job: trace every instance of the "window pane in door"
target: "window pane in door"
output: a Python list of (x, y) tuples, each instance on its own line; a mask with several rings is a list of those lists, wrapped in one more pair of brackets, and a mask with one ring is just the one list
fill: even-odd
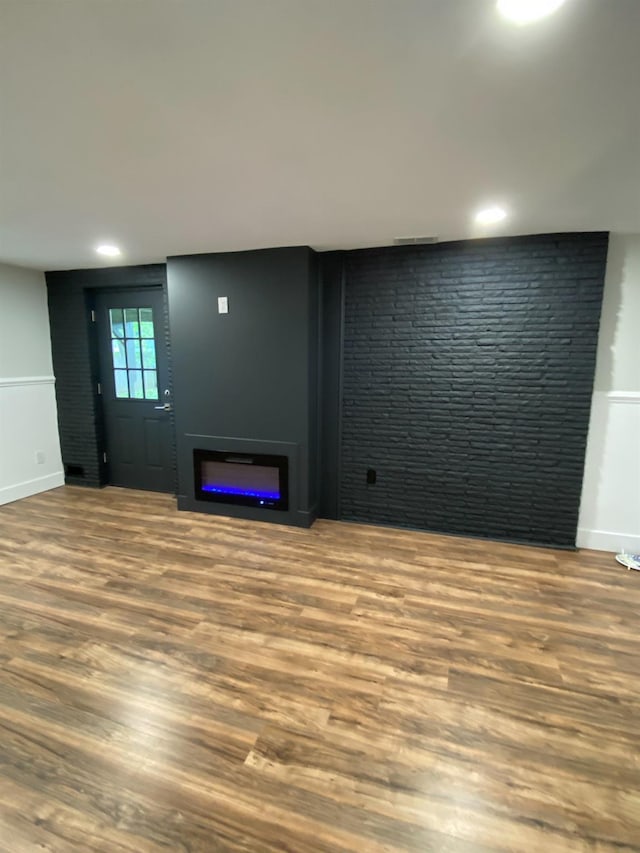
[(145, 397), (147, 399), (158, 400), (157, 375), (155, 370), (144, 370), (144, 375)]
[(114, 369), (115, 389), (116, 398), (129, 398), (129, 391), (127, 377), (127, 370)]
[(154, 335), (153, 310), (149, 308), (111, 308), (109, 313), (111, 332), (111, 347), (116, 397), (122, 399), (159, 400), (156, 350)]
[(139, 308), (140, 320), (140, 337), (145, 338), (154, 338), (153, 310), (150, 308)]
[(136, 339), (129, 339), (126, 341), (127, 357), (127, 366), (131, 369), (140, 369), (142, 365), (141, 360), (140, 345), (140, 341)]
[(124, 331), (123, 310), (113, 308), (109, 310), (111, 330), (111, 338), (124, 338)]
[(139, 338), (138, 308), (124, 308), (124, 317), (126, 336), (128, 338)]
[(142, 371), (140, 370), (129, 370), (128, 372), (130, 396), (131, 398), (140, 399), (144, 398)]
[(152, 339), (143, 339), (141, 342), (143, 367), (147, 370), (156, 370), (156, 364), (155, 341)]
[(124, 342), (113, 338), (111, 342), (112, 348), (113, 364), (114, 368), (121, 368), (126, 369), (127, 365), (126, 360)]

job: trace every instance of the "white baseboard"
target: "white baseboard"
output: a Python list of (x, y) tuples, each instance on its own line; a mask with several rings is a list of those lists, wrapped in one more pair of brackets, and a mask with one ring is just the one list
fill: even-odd
[(26, 481), (16, 484), (0, 488), (0, 505), (12, 502), (45, 491), (64, 485), (64, 473), (60, 471), (42, 477)]
[(640, 553), (640, 534), (631, 534), (619, 532), (578, 528), (577, 545), (580, 548), (599, 550), (617, 553), (623, 549), (628, 552), (633, 553)]

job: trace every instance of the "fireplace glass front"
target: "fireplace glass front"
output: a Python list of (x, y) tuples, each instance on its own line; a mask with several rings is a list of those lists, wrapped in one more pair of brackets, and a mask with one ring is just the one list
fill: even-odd
[(284, 456), (248, 453), (235, 453), (197, 449), (193, 451), (194, 465), (195, 496), (198, 500), (282, 510), (288, 510), (288, 458)]

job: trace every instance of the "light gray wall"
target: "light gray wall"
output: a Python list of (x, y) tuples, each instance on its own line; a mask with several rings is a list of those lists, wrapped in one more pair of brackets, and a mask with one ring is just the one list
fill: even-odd
[(601, 392), (640, 392), (640, 235), (612, 234), (610, 237), (598, 349), (594, 390)]
[(7, 503), (62, 484), (63, 480), (54, 385), (45, 280), (43, 273), (0, 264), (0, 504)]
[(578, 546), (612, 551), (625, 550), (635, 553), (640, 552), (640, 234), (611, 234), (610, 239), (598, 347), (596, 370), (582, 493), (578, 538)]
[(0, 264), (0, 374), (1, 378), (52, 375), (51, 349), (45, 278), (42, 272), (8, 265)]

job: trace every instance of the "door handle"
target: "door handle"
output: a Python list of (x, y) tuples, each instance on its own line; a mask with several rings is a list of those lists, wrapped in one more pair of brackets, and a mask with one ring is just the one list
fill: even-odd
[(166, 403), (163, 405), (158, 406), (154, 406), (155, 411), (156, 410), (161, 410), (169, 412), (173, 409), (170, 403)]

